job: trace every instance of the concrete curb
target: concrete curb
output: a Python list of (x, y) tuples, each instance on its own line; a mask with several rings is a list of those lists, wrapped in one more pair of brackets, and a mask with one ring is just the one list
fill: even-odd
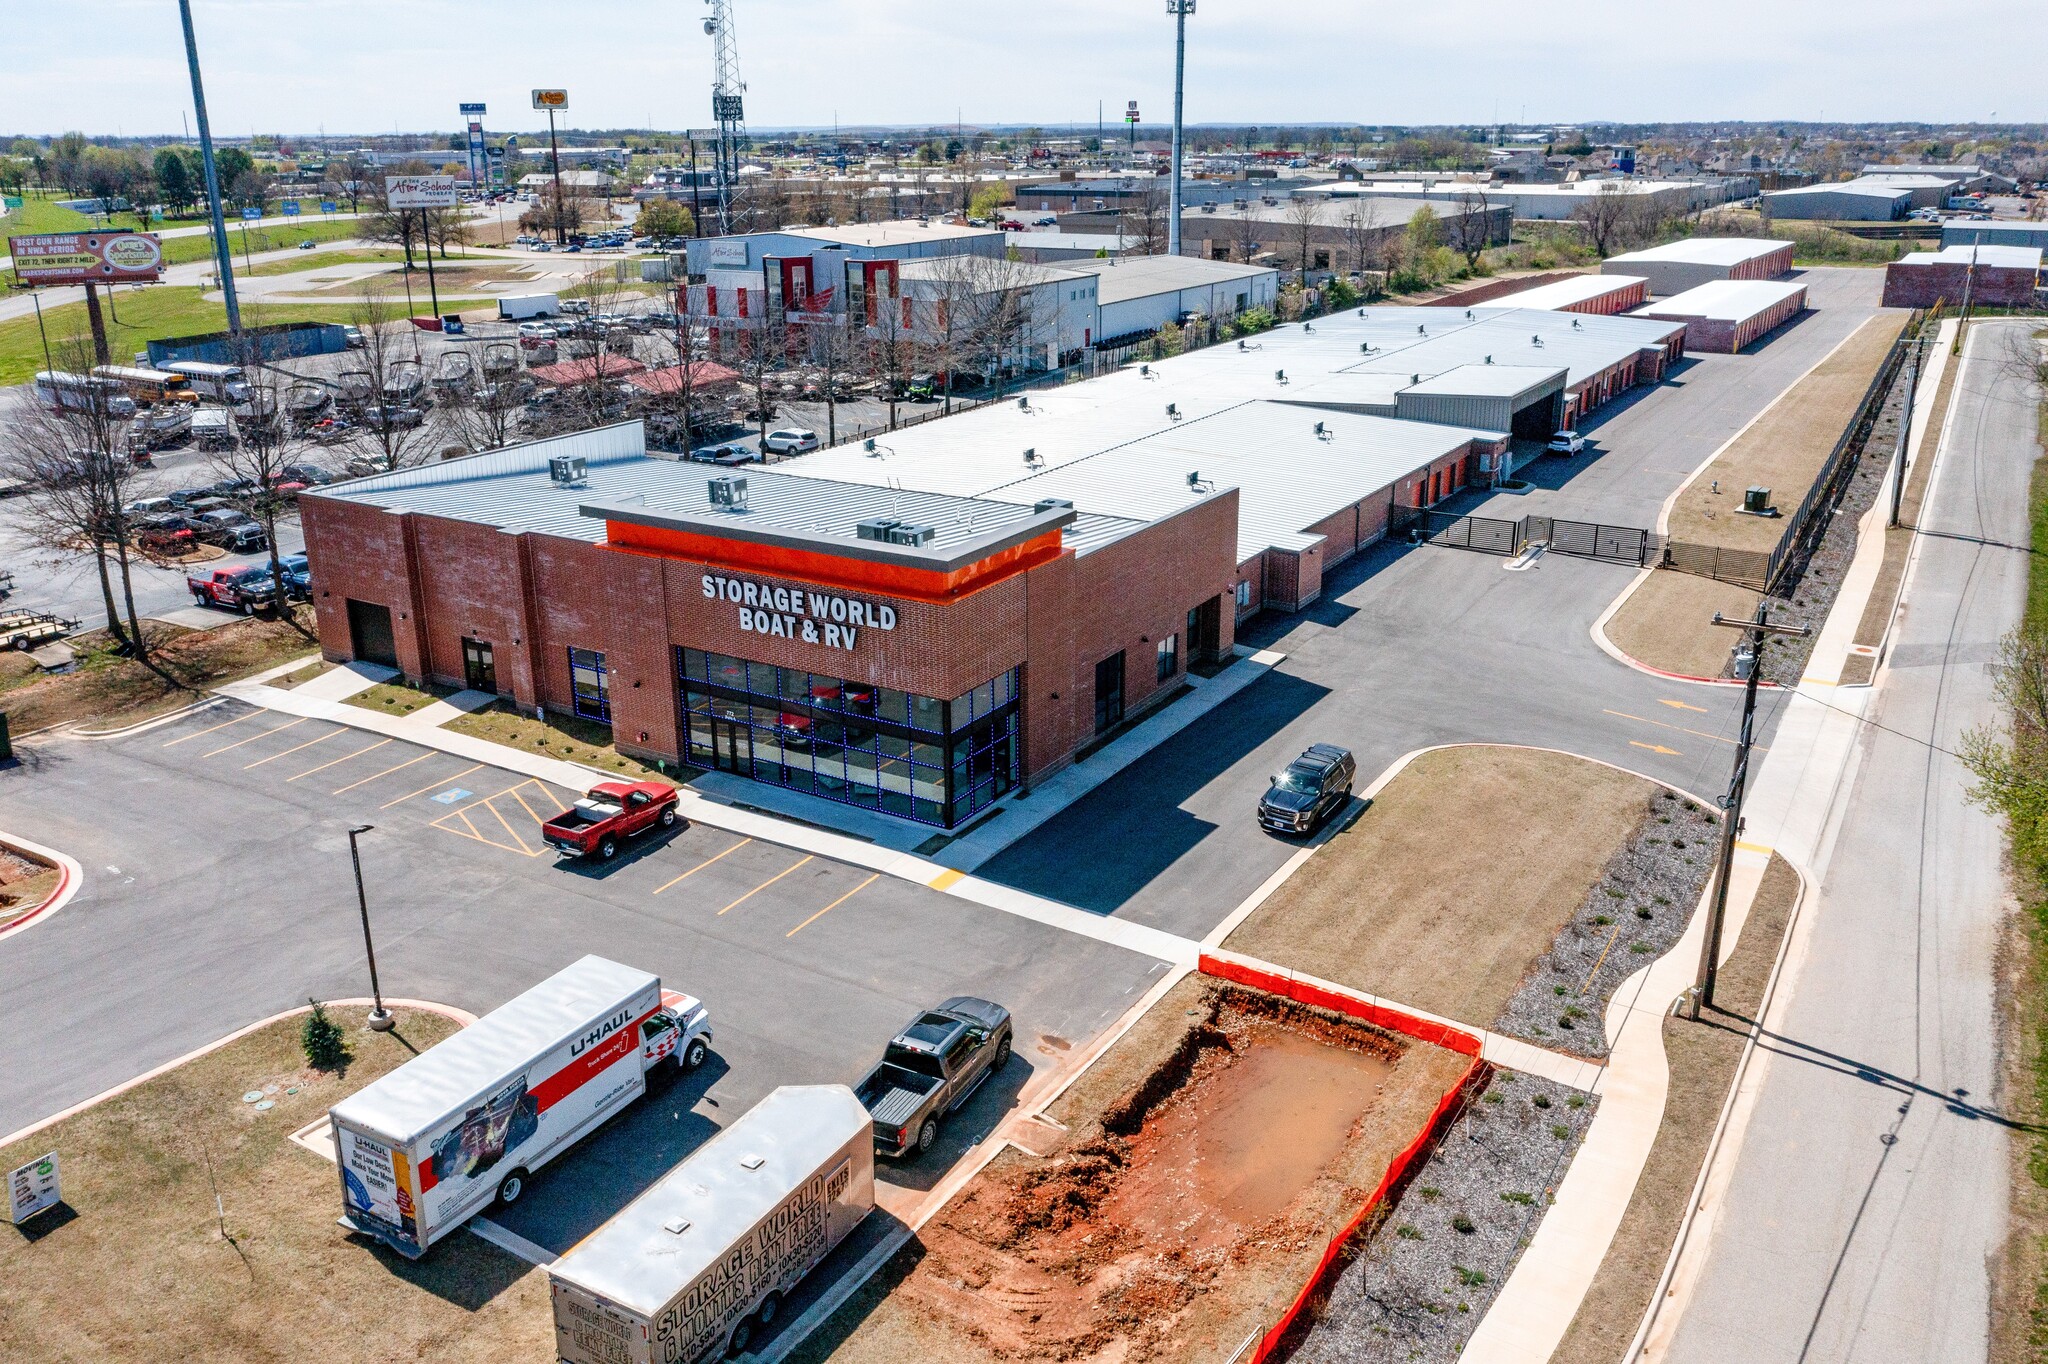
[[(0, 1149), (31, 1137), (67, 1119), (275, 1023), (311, 1012), (310, 1006), (300, 1006), (258, 1020), (91, 1097), (0, 1138)], [(458, 1008), (430, 1001), (391, 997), (384, 1000), (384, 1005), (419, 1009), (451, 1018), (465, 1027), (476, 1021), (476, 1016)], [(322, 1005), (341, 1006), (371, 1005), (373, 1000), (363, 997), (325, 1000)]]
[(54, 725), (34, 733), (60, 731), (81, 739), (92, 741), (123, 737), (151, 729), (223, 703), (223, 698), (217, 694), (194, 702), (167, 713), (115, 729), (96, 730)]
[(4, 941), (37, 923), (55, 916), (73, 897), (82, 884), (83, 876), (82, 868), (76, 860), (59, 851), (11, 834), (0, 833), (0, 845), (56, 867), (62, 873), (58, 884), (42, 904), (4, 927), (0, 927), (0, 941)]

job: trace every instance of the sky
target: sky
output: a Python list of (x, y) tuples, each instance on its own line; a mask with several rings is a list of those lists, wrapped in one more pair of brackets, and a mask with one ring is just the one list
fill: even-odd
[[(1703, 120), (2048, 121), (2048, 88), (2036, 60), (1986, 61), (1987, 54), (2048, 51), (2048, 4), (2040, 0), (1702, 0), (1431, 0), (1428, 4), (1316, 0), (1202, 0), (1188, 23), (1187, 122), (1249, 124), (1322, 121), (1371, 124)], [(708, 125), (712, 53), (700, 0), (192, 0), (210, 114), (218, 134), (454, 130), (459, 101), (484, 101), (491, 133), (544, 129), (528, 93), (537, 85), (570, 90), (569, 126), (688, 128)], [(1093, 125), (1099, 106), (1113, 126), (1131, 98), (1149, 123), (1171, 116), (1173, 24), (1160, 0), (1038, 0), (1011, 8), (976, 0), (732, 0), (750, 125), (765, 127), (942, 123)], [(12, 5), (0, 54), (0, 133), (176, 134), (192, 106), (174, 0), (22, 0)]]

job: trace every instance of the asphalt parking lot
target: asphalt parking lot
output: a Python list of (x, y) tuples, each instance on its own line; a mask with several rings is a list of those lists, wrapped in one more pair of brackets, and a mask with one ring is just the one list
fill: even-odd
[(30, 742), (19, 764), (0, 771), (0, 826), (70, 852), (85, 865), (84, 889), (62, 912), (2, 945), (9, 987), (0, 997), (0, 1049), (35, 1061), (0, 1072), (0, 1131), (11, 1130), (308, 997), (347, 997), (368, 993), (345, 831), (361, 823), (365, 874), (384, 992), (486, 1011), (588, 951), (640, 966), (710, 1005), (716, 1037), (712, 1061), (554, 1166), (504, 1222), (529, 1240), (560, 1251), (777, 1084), (856, 1081), (915, 1010), (960, 992), (998, 999), (1016, 1014), (1016, 1060), (949, 1123), (939, 1150), (883, 1172), (899, 1189), (928, 1189), (971, 1141), (985, 1133), (1036, 1069), (1054, 1065), (1123, 1012), (1164, 967), (1158, 961), (798, 850), (695, 825), (646, 838), (609, 864), (556, 863), (537, 826), (574, 794), (488, 766), (320, 720), (299, 720), (230, 703), (119, 740)]

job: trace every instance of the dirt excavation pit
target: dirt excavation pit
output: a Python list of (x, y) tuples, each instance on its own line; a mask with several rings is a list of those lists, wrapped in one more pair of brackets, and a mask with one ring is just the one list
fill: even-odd
[(1250, 1332), (1272, 1326), (1313, 1272), (1331, 1238), (1343, 1229), (1468, 1065), (1466, 1058), (1394, 1037), (1340, 1016), (1197, 977), (1176, 988), (1052, 1111), (1069, 1129), (1041, 1158), (1007, 1151), (923, 1230), (889, 1275), (893, 1291), (852, 1305), (857, 1315), (822, 1333), (837, 1348), (798, 1356), (848, 1361), (908, 1356), (962, 1360), (1063, 1360), (1107, 1364), (1226, 1357)]

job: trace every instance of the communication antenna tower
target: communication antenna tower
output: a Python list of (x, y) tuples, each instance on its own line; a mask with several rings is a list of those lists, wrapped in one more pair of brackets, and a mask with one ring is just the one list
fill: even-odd
[(731, 4), (726, 0), (705, 0), (710, 12), (704, 23), (704, 32), (714, 40), (714, 81), (712, 93), (712, 112), (718, 128), (717, 155), (717, 204), (719, 233), (731, 234), (742, 214), (738, 204), (740, 157), (746, 142), (743, 96), (745, 85), (740, 76)]

